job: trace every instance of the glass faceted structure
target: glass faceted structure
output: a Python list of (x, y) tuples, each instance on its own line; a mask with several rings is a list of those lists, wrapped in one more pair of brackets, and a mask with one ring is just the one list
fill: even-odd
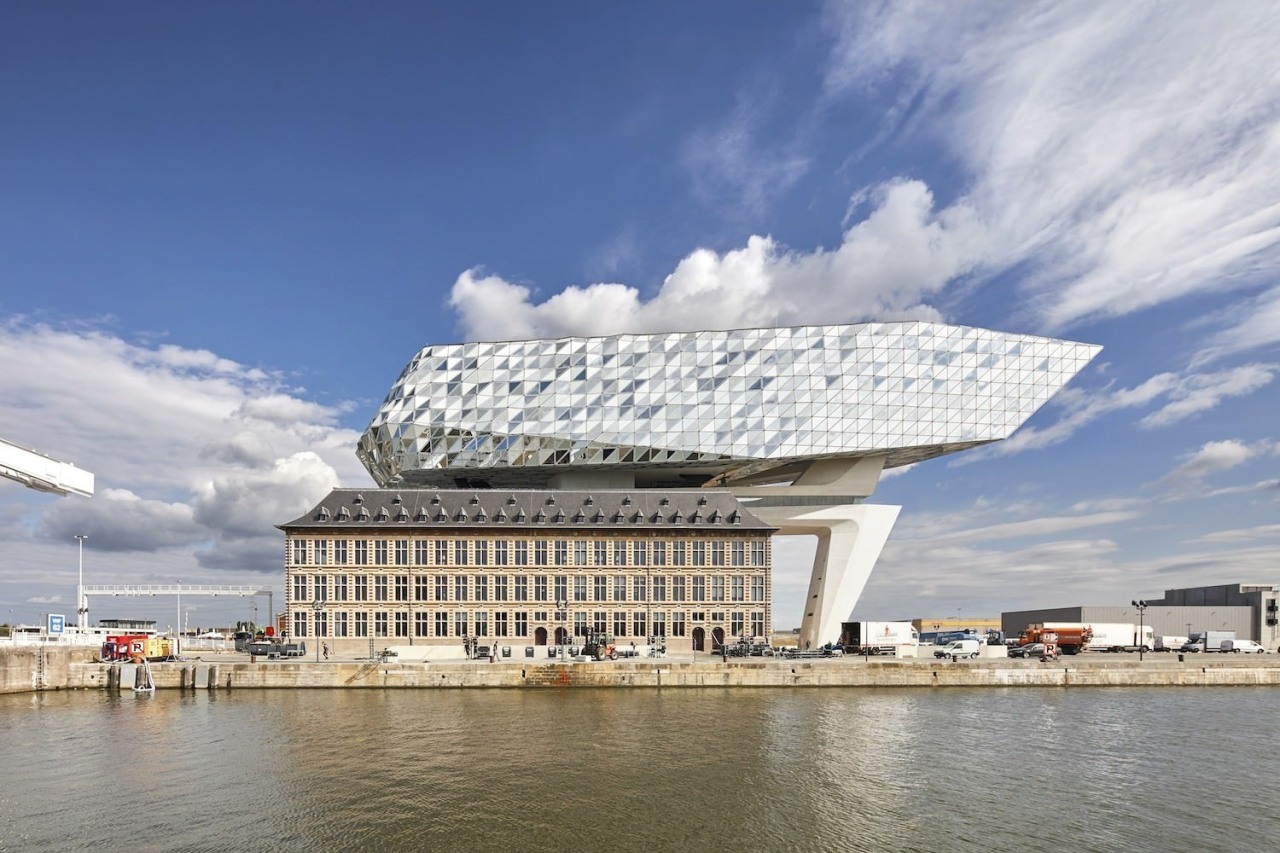
[(783, 535), (816, 535), (819, 539), (799, 640), (814, 645), (838, 639), (901, 508), (866, 503), (883, 471), (1007, 438), (1099, 353), (1098, 345), (926, 322), (899, 322), (466, 343), (423, 347), (405, 367), (358, 443), (357, 454), (380, 487), (410, 488), (595, 489), (728, 489), (749, 511)]
[(736, 330), (426, 346), (406, 366), (359, 442), (357, 454), (379, 485), (541, 487), (563, 471), (630, 472), (639, 483), (699, 485), (718, 475), (726, 485), (744, 477), (785, 479), (804, 460), (883, 455), (885, 468), (907, 464), (1007, 437), (1098, 353), (1099, 346), (965, 327), (913, 322)]

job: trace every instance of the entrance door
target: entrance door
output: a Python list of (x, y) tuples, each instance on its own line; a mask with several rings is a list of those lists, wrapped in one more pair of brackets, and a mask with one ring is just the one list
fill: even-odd
[(719, 627), (713, 629), (712, 634), (712, 651), (718, 651), (724, 644), (725, 633), (723, 628)]
[(544, 627), (540, 627), (535, 630), (534, 638), (535, 640), (535, 645), (542, 646), (546, 645), (548, 636), (547, 631)]
[(701, 627), (694, 627), (692, 634), (692, 643), (694, 651), (705, 651), (705, 630)]
[(567, 644), (568, 638), (567, 630), (563, 627), (557, 627), (555, 630), (555, 641), (556, 645)]

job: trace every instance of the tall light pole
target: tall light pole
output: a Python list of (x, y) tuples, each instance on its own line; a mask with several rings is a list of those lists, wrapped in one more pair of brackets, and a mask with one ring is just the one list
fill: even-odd
[(78, 574), (77, 597), (77, 625), (79, 630), (82, 635), (87, 627), (87, 615), (88, 609), (84, 598), (83, 587), (83, 541), (88, 538), (88, 534), (75, 534), (78, 544)]
[(1130, 602), (1138, 611), (1140, 622), (1138, 641), (1140, 661), (1142, 661), (1145, 648), (1145, 631), (1144, 616), (1145, 610), (1148, 606), (1145, 601), (1134, 600)]
[(557, 610), (560, 611), (559, 616), (564, 623), (561, 635), (561, 661), (567, 663), (567, 658), (565, 652), (565, 645), (567, 638), (568, 613), (567, 612), (568, 602), (567, 598), (557, 598), (556, 603)]

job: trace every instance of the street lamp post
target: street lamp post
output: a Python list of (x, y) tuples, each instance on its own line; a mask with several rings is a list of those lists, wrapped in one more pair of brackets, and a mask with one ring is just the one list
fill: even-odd
[(87, 616), (88, 609), (84, 598), (83, 587), (83, 542), (89, 536), (85, 534), (75, 534), (78, 544), (78, 575), (77, 598), (77, 626), (82, 634), (86, 628)]
[(320, 598), (316, 598), (313, 602), (312, 607), (315, 613), (315, 639), (316, 661), (319, 664), (320, 656), (320, 617), (324, 609), (324, 601)]
[(1134, 600), (1130, 602), (1137, 610), (1139, 615), (1140, 623), (1138, 642), (1140, 661), (1142, 661), (1145, 648), (1145, 631), (1144, 614), (1148, 604), (1143, 600)]
[(561, 634), (560, 641), (561, 650), (560, 654), (562, 662), (567, 662), (565, 650), (565, 642), (567, 638), (567, 631), (568, 615), (567, 611), (568, 601), (564, 598), (557, 598), (556, 602), (556, 606), (558, 613), (558, 618), (564, 623)]

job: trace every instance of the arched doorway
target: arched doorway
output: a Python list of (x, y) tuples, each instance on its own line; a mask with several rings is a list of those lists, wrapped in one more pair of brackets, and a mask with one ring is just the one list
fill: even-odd
[(563, 627), (557, 627), (555, 630), (555, 641), (556, 645), (566, 644), (568, 641), (568, 635), (567, 630)]
[(535, 645), (542, 646), (546, 645), (548, 636), (546, 628), (542, 627), (538, 627), (535, 631), (534, 637), (535, 641)]
[(725, 633), (723, 627), (715, 627), (712, 632), (712, 651), (719, 651), (724, 645)]
[(701, 627), (695, 627), (692, 632), (692, 643), (693, 651), (705, 651), (705, 630)]

